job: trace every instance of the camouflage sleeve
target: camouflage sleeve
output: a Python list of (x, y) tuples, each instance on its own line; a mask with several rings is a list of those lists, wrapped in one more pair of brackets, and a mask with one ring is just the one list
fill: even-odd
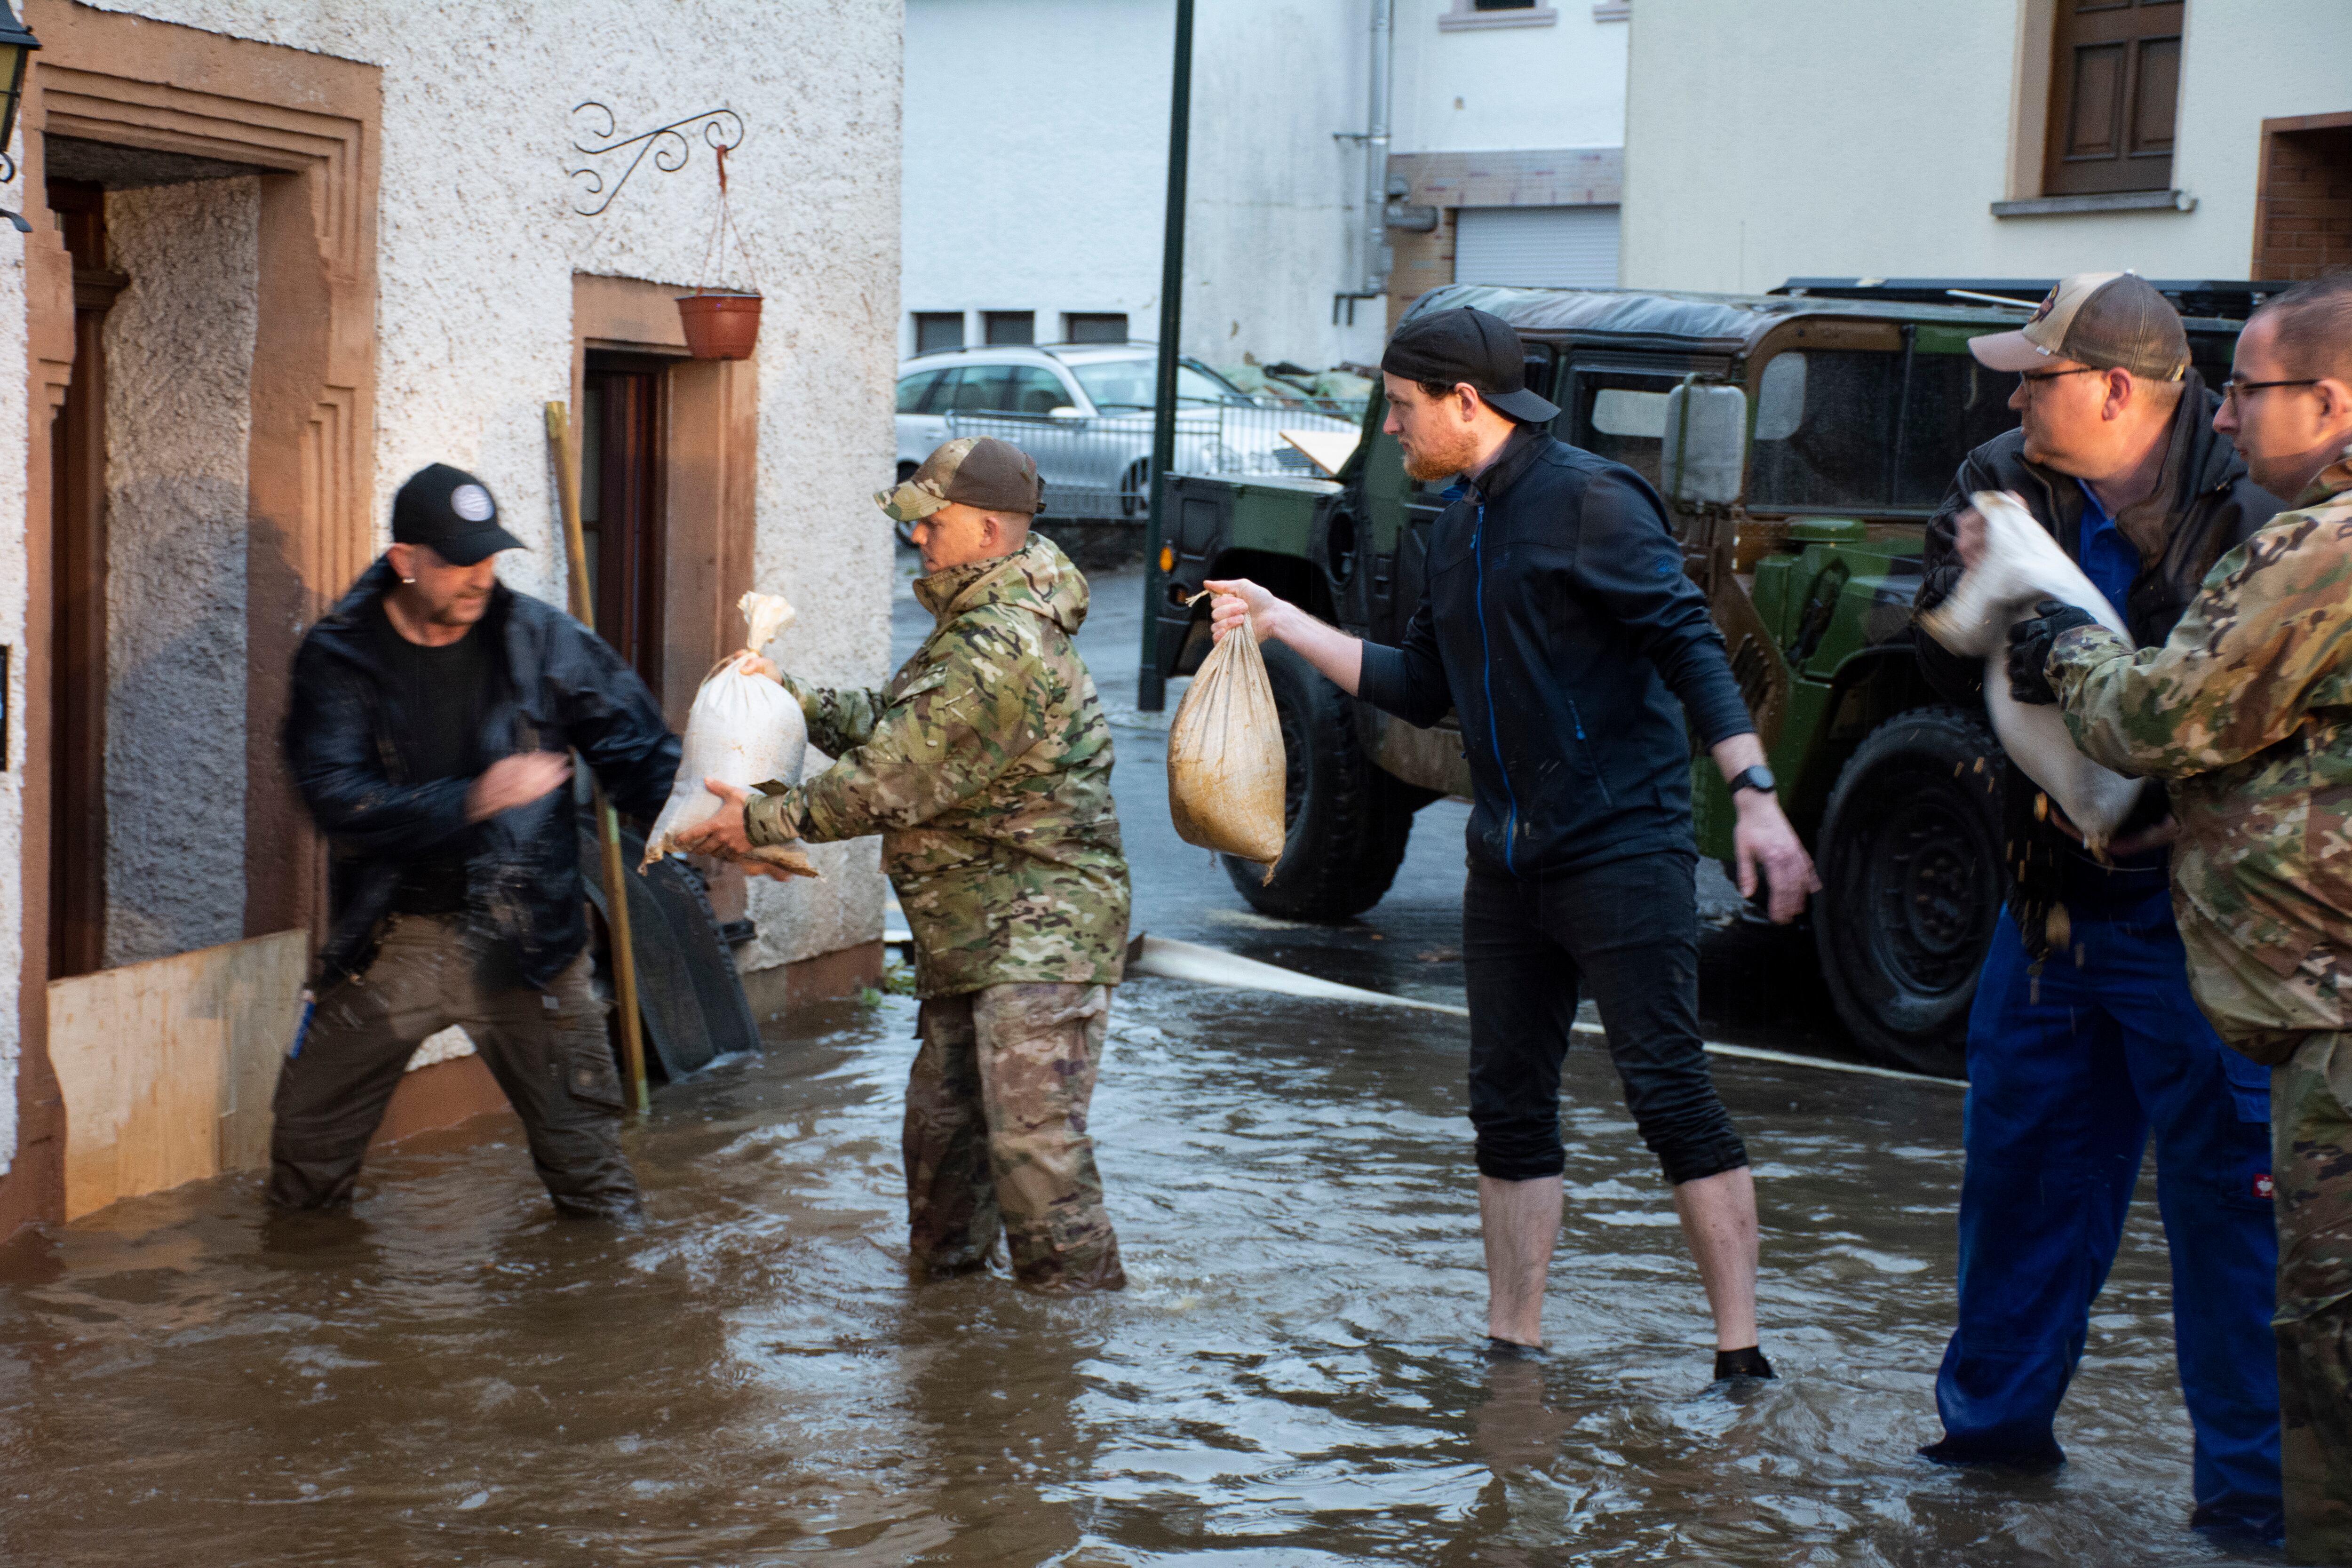
[(787, 673), (779, 678), (802, 708), (811, 744), (829, 756), (838, 757), (867, 742), (886, 705), (879, 689), (826, 688), (811, 684)]
[(2291, 524), (2264, 530), (2219, 562), (2164, 645), (2133, 653), (2126, 640), (2100, 627), (2084, 627), (2061, 636), (2053, 647), (2046, 669), (2080, 750), (2104, 765), (2135, 775), (2176, 778), (2205, 773), (2252, 755), (2292, 735), (2312, 708), (2343, 701), (2352, 657), (2352, 564), (2335, 525), (2305, 517)]
[(962, 639), (955, 653), (916, 679), (871, 721), (861, 742), (841, 753), (833, 767), (814, 778), (753, 804), (746, 819), (754, 843), (774, 843), (794, 837), (812, 842), (835, 841), (917, 826), (979, 792), (1042, 738), (1039, 670), (1032, 655), (1010, 634), (981, 627)]

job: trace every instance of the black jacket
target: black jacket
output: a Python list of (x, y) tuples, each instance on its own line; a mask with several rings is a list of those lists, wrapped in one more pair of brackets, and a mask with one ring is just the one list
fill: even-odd
[[(404, 777), (395, 740), (408, 721), (395, 683), (386, 680), (368, 611), (396, 581), (389, 563), (380, 559), (305, 637), (296, 657), (284, 742), (294, 781), (331, 848), (331, 931), (320, 958), (320, 985), (366, 970), (406, 863), (467, 831), (463, 801), (472, 781), (460, 778), (417, 783)], [(499, 584), (473, 635), (491, 638), (499, 690), (486, 714), (480, 750), (489, 759), (535, 750), (578, 749), (623, 813), (656, 815), (671, 787), (681, 751), (646, 684), (607, 644), (569, 616)], [(482, 934), (509, 944), (523, 980), (542, 985), (573, 960), (588, 936), (577, 859), (577, 814), (570, 790), (561, 790), (478, 824), (467, 866), (467, 919)]]
[(1635, 471), (1522, 426), (1479, 480), (1459, 486), (1431, 530), (1423, 595), (1400, 646), (1365, 645), (1359, 695), (1408, 722), (1426, 727), (1456, 710), (1475, 788), (1467, 846), (1474, 868), (1517, 876), (1571, 870), (1648, 851), (1691, 850), (1690, 742), (1676, 700), (1706, 746), (1753, 729), (1702, 594), (1687, 577), (1656, 493)]
[[(2118, 528), (2141, 550), (2143, 565), (2119, 610), (2137, 647), (2163, 643), (2216, 561), (2267, 522), (2283, 503), (2253, 483), (2231, 444), (2210, 428), (2217, 400), (2194, 370), (2188, 373), (2157, 494), (2116, 520)], [(2012, 880), (2009, 906), (2032, 952), (2042, 952), (2052, 905), (2113, 909), (2160, 892), (2166, 887), (2166, 854), (2156, 850), (2115, 866), (2101, 864), (2036, 811), (2038, 787), (2011, 763), (2003, 775), (2004, 838)], [(1927, 531), (1915, 614), (1941, 603), (1958, 584), (1957, 519), (1977, 489), (2015, 491), (2071, 558), (2079, 562), (2084, 494), (2079, 480), (2024, 458), (2021, 428), (1995, 437), (1969, 454)], [(1940, 695), (1971, 711), (1982, 711), (1983, 659), (1954, 655), (1916, 626), (1913, 637), (1923, 673)], [(2169, 809), (2161, 786), (2150, 786), (2123, 829), (2127, 832), (2160, 820)]]

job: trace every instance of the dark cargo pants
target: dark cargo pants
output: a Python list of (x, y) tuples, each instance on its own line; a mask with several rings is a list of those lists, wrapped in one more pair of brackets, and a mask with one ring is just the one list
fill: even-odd
[(2277, 1313), (2274, 1321), (2282, 1409), (2282, 1456), (2287, 1559), (2297, 1563), (2352, 1564), (2352, 1033), (2308, 1034), (2272, 1076), (2273, 1166), (2279, 1245)]
[(1086, 1124), (1107, 1030), (1109, 989), (1072, 984), (1003, 984), (921, 1004), (917, 1030), (922, 1044), (910, 1074), (903, 1136), (912, 1258), (929, 1272), (955, 1272), (984, 1264), (1002, 1227), (1018, 1281), (1044, 1289), (1119, 1289), (1125, 1281)]
[(497, 971), (455, 917), (394, 915), (368, 971), (335, 985), (319, 999), (304, 1037), (283, 1064), (275, 1096), (268, 1199), (286, 1207), (310, 1208), (347, 1204), (369, 1142), (420, 1042), (448, 1026), (463, 1026), (524, 1125), (535, 1168), (558, 1208), (574, 1215), (621, 1218), (639, 1210), (638, 1185), (618, 1143), (623, 1095), (605, 1033), (605, 1005), (592, 990), (592, 959), (584, 952), (541, 990)]

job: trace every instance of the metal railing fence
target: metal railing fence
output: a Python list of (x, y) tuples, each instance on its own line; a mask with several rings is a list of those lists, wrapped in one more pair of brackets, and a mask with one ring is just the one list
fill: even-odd
[[(1149, 505), (1153, 420), (1149, 411), (1081, 416), (957, 411), (945, 415), (946, 437), (991, 436), (1018, 447), (1036, 460), (1043, 479), (1047, 517), (1141, 521)], [(1335, 403), (1316, 409), (1242, 405), (1185, 407), (1177, 419), (1174, 470), (1186, 474), (1323, 478), (1326, 472), (1290, 436), (1300, 436), (1327, 452), (1344, 451), (1360, 426), (1364, 405)]]

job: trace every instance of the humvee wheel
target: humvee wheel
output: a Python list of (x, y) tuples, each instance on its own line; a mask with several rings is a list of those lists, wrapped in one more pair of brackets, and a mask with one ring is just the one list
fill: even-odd
[(1263, 651), (1286, 748), (1286, 847), (1270, 882), (1259, 864), (1221, 856), (1234, 885), (1255, 910), (1282, 918), (1325, 921), (1347, 920), (1377, 903), (1389, 889), (1402, 858), (1412, 826), (1413, 798), (1406, 787), (1377, 768), (1361, 751), (1346, 696), (1288, 647), (1268, 643)]
[(1979, 971), (2001, 906), (2003, 891), (1999, 786), (2003, 754), (1982, 723), (1951, 707), (1933, 707), (1906, 712), (1872, 731), (1844, 766), (1830, 796), (1818, 841), (1822, 890), (1812, 920), (1821, 965), (1837, 1011), (1859, 1044), (1890, 1064), (1953, 1078), (1966, 1076), (1966, 1024)]

